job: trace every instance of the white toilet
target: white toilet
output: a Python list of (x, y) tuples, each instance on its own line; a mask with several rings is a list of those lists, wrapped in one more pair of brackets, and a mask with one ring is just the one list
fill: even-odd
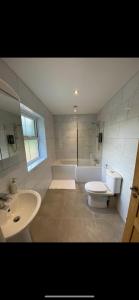
[(118, 173), (117, 172), (106, 169), (106, 182), (104, 183), (101, 181), (95, 181), (89, 182), (85, 184), (85, 189), (88, 194), (88, 205), (92, 207), (99, 208), (106, 208), (107, 206), (108, 197), (120, 193), (120, 191), (122, 179), (121, 175)]

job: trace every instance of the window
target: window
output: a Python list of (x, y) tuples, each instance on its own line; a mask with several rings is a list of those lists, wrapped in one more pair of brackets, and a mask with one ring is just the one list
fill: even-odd
[(47, 158), (47, 149), (45, 131), (45, 123), (43, 117), (38, 114), (34, 112), (23, 104), (20, 104), (21, 108), (21, 117), (22, 125), (24, 140), (25, 151), (26, 155), (27, 165), (28, 171), (30, 171), (44, 160)]
[(24, 115), (22, 115), (22, 124), (24, 139), (24, 143), (25, 147), (26, 157), (28, 165), (39, 158), (39, 151), (38, 142), (37, 125), (37, 120), (30, 117), (28, 117)]

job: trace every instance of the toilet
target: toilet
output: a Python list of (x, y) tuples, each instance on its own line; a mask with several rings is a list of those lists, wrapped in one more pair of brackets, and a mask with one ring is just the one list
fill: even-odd
[(122, 178), (120, 174), (112, 170), (110, 170), (106, 169), (106, 181), (105, 183), (101, 181), (92, 181), (85, 184), (85, 189), (88, 195), (88, 205), (92, 207), (99, 208), (106, 208), (107, 206), (107, 202), (109, 198), (107, 197), (112, 196), (113, 196), (120, 193)]

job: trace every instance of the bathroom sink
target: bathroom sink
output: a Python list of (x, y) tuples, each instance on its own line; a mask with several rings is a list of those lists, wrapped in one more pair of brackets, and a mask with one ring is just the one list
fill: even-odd
[(12, 195), (12, 199), (7, 203), (9, 209), (5, 210), (0, 209), (0, 223), (1, 229), (5, 239), (11, 238), (12, 237), (18, 234), (24, 230), (29, 225), (36, 215), (40, 207), (41, 203), (41, 199), (40, 195), (36, 191), (30, 190), (20, 190), (19, 192), (14, 195)]

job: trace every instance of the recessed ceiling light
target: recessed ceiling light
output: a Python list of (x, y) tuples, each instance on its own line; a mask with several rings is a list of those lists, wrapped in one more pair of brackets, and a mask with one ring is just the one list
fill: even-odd
[(77, 95), (79, 94), (79, 91), (76, 89), (75, 88), (74, 94)]

